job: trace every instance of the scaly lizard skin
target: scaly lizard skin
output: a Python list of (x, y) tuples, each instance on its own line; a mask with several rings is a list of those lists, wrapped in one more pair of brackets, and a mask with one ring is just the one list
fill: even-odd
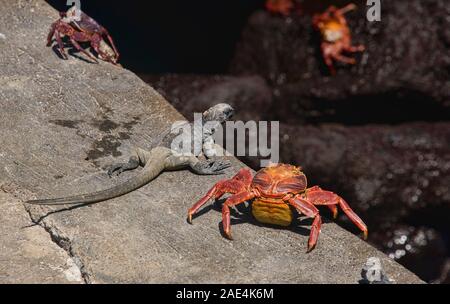
[[(119, 174), (127, 170), (133, 170), (143, 165), (143, 170), (139, 172), (136, 176), (112, 188), (91, 193), (61, 198), (49, 199), (31, 200), (26, 202), (27, 204), (42, 205), (81, 204), (86, 204), (95, 203), (118, 197), (133, 191), (143, 186), (151, 181), (164, 171), (188, 169), (199, 175), (212, 175), (223, 174), (225, 169), (231, 166), (229, 162), (209, 159), (203, 161), (198, 158), (199, 155), (183, 155), (175, 151), (170, 148), (171, 142), (174, 136), (169, 130), (157, 146), (149, 151), (139, 148), (135, 149), (134, 155), (132, 155), (127, 163), (122, 163), (114, 165), (107, 171), (111, 177), (114, 173)], [(212, 137), (218, 125), (222, 124), (230, 118), (234, 112), (233, 108), (227, 104), (218, 104), (205, 111), (202, 115), (204, 127), (206, 122), (210, 122), (209, 126), (202, 129), (203, 135), (202, 145), (205, 156), (210, 157), (215, 156), (216, 152), (213, 147), (214, 141)], [(196, 132), (194, 128), (191, 129)]]

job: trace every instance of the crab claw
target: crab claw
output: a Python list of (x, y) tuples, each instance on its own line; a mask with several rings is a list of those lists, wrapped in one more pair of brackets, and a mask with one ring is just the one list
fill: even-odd
[(192, 215), (189, 211), (187, 218), (188, 223), (191, 224), (192, 224)]

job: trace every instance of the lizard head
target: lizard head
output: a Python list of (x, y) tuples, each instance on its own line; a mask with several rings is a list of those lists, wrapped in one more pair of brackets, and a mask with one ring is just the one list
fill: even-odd
[(213, 106), (207, 110), (203, 113), (203, 117), (204, 121), (216, 121), (220, 123), (223, 123), (228, 120), (232, 117), (234, 113), (234, 109), (228, 104), (224, 103), (220, 103)]

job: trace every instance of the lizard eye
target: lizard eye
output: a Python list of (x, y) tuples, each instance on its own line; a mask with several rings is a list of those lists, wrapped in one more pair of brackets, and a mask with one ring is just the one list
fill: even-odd
[(233, 109), (230, 108), (225, 110), (225, 114), (230, 118), (232, 117), (234, 113)]

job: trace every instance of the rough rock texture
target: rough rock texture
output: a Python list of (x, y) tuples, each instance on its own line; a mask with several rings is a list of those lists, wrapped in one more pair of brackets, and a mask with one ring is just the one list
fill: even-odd
[(276, 104), (272, 112), (284, 122), (295, 121), (344, 121), (348, 123), (368, 123), (382, 120), (387, 123), (408, 121), (416, 119), (427, 120), (449, 117), (450, 111), (450, 54), (448, 50), (450, 43), (450, 7), (447, 0), (402, 0), (382, 2), (382, 22), (367, 22), (365, 5), (360, 5), (359, 10), (347, 14), (355, 45), (364, 43), (368, 49), (363, 54), (355, 55), (358, 62), (354, 67), (337, 64), (338, 72), (336, 76), (330, 77), (324, 65), (319, 49), (319, 39), (311, 25), (311, 16), (307, 15), (285, 18), (274, 16), (262, 11), (255, 13), (249, 20), (241, 39), (233, 62), (230, 67), (232, 72), (239, 75), (258, 74), (266, 78), (274, 89)]
[[(305, 253), (309, 229), (302, 227), (287, 229), (275, 229), (258, 225), (245, 213), (232, 221), (235, 241), (227, 241), (219, 232), (220, 212), (208, 205), (192, 226), (186, 223), (186, 210), (222, 176), (198, 176), (186, 171), (165, 173), (148, 185), (126, 196), (98, 204), (77, 208), (26, 207), (32, 219), (48, 232), (53, 240), (75, 260), (85, 282), (143, 282), (186, 283), (203, 282), (280, 283), (356, 283), (360, 278), (361, 267), (369, 256), (381, 257), (387, 275), (400, 283), (421, 283), (416, 276), (363, 241), (332, 223), (324, 223), (317, 249), (309, 254)], [(11, 1), (2, 1), (0, 27), (7, 39), (0, 40), (0, 143), (0, 183), (5, 191), (21, 200), (37, 197), (52, 197), (102, 189), (132, 176), (132, 171), (116, 179), (108, 178), (103, 168), (117, 158), (125, 157), (131, 145), (149, 147), (163, 128), (167, 128), (172, 121), (182, 118), (159, 94), (129, 71), (106, 63), (90, 64), (72, 55), (68, 61), (61, 60), (51, 49), (44, 46), (49, 24), (59, 15), (43, 1)], [(235, 161), (228, 175), (232, 175), (242, 164)]]
[(448, 267), (446, 267), (450, 262), (448, 255), (446, 244), (446, 240), (448, 233), (424, 226), (416, 225), (397, 224), (392, 226), (387, 231), (376, 231), (371, 234), (371, 242), (375, 244), (390, 257), (394, 259), (409, 269), (414, 269), (414, 272), (427, 282), (450, 284), (450, 276)]
[(2, 212), (0, 214), (0, 254), (0, 283), (79, 283), (83, 282), (80, 271), (74, 260), (62, 249), (52, 241), (47, 232), (38, 226), (34, 226), (20, 201), (15, 198), (11, 195), (0, 189), (0, 207)]
[(196, 112), (198, 113), (211, 106), (219, 102), (226, 102), (230, 104), (235, 108), (236, 112), (234, 119), (246, 121), (249, 120), (266, 120), (272, 103), (272, 92), (262, 77), (256, 76), (237, 77), (216, 75), (212, 76), (188, 75), (183, 75), (171, 74), (173, 75), (156, 76), (140, 75), (142, 79), (151, 85), (160, 93), (179, 111), (188, 118), (192, 119), (192, 113)]
[[(405, 262), (406, 266), (413, 266), (425, 278), (431, 279), (436, 277), (448, 254), (444, 241), (448, 240), (450, 228), (448, 217), (450, 213), (450, 194), (448, 190), (450, 183), (450, 123), (413, 123), (397, 126), (376, 125), (360, 127), (344, 127), (339, 125), (307, 126), (282, 126), (280, 131), (281, 161), (301, 165), (309, 178), (309, 184), (318, 184), (341, 194), (367, 223), (370, 231), (376, 233), (370, 241), (378, 245), (388, 254), (394, 253), (393, 257)], [(406, 246), (409, 242), (412, 250), (401, 252), (402, 248), (395, 248), (393, 242), (397, 235), (408, 237), (401, 245)], [(345, 226), (354, 232), (354, 227), (342, 216)], [(414, 241), (414, 235), (418, 235), (420, 230), (421, 241)], [(410, 227), (414, 230), (404, 234), (405, 227)], [(253, 162), (258, 165), (255, 159), (245, 159), (247, 163)], [(396, 249), (401, 251), (395, 255)], [(418, 268), (418, 264), (425, 265)]]

